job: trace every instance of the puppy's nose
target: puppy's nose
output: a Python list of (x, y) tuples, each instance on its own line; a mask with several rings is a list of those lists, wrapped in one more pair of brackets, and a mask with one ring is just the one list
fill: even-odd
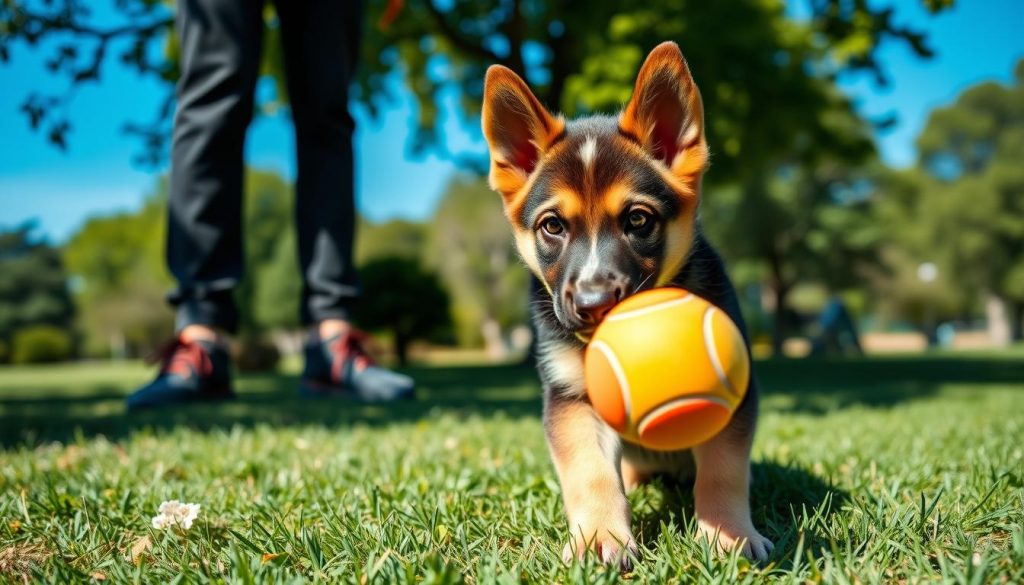
[(615, 305), (618, 301), (620, 296), (618, 289), (601, 288), (599, 289), (582, 289), (577, 291), (574, 296), (574, 304), (577, 317), (584, 323), (592, 325), (597, 325)]

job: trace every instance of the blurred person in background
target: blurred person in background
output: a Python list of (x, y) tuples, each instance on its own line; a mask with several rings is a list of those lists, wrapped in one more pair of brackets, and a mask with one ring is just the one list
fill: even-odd
[[(176, 335), (159, 354), (161, 365), (157, 378), (128, 397), (129, 409), (233, 398), (226, 334), (236, 332), (239, 320), (232, 293), (243, 274), (242, 221), (243, 153), (246, 131), (253, 114), (255, 86), (259, 76), (264, 5), (261, 0), (179, 0), (176, 19), (181, 55), (181, 76), (177, 86), (178, 105), (174, 121), (166, 260), (179, 286), (167, 297), (176, 311)], [(352, 306), (358, 292), (352, 254), (355, 218), (352, 137), (355, 123), (348, 109), (348, 90), (356, 62), (362, 23), (362, 4), (356, 1), (307, 0), (277, 3), (289, 96), (297, 146), (296, 218), (303, 286), (301, 320), (310, 326), (300, 390), (310, 395), (347, 395), (369, 401), (403, 399), (412, 395), (413, 380), (375, 365), (364, 348), (364, 336), (350, 325)]]

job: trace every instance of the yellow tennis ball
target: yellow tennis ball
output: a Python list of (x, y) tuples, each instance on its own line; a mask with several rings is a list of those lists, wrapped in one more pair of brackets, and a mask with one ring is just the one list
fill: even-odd
[(740, 330), (724, 312), (704, 299), (679, 288), (660, 288), (634, 295), (613, 308), (594, 333), (585, 353), (585, 378), (590, 399), (597, 413), (626, 440), (654, 450), (675, 450), (688, 448), (710, 439), (725, 427), (746, 393), (750, 375), (750, 359)]

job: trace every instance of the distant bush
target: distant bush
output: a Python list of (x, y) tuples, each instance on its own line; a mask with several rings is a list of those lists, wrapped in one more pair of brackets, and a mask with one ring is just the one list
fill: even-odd
[(71, 357), (72, 353), (72, 338), (68, 332), (57, 327), (46, 325), (24, 327), (14, 333), (12, 345), (11, 361), (16, 364), (26, 364), (63, 361)]
[(251, 336), (244, 336), (232, 345), (233, 361), (238, 370), (244, 372), (265, 372), (275, 370), (280, 360), (280, 353), (274, 344), (264, 339)]

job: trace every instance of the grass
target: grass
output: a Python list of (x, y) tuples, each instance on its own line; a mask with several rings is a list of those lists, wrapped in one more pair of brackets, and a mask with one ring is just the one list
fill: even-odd
[[(566, 568), (558, 558), (566, 533), (559, 493), (539, 424), (539, 391), (532, 370), (518, 367), (437, 367), (412, 370), (424, 392), (417, 402), (385, 407), (297, 399), (293, 374), (246, 376), (239, 380), (240, 401), (129, 416), (122, 409), (122, 396), (151, 373), (141, 366), (96, 364), (0, 369), (0, 580), (151, 582), (247, 582), (338, 581), (372, 583), (524, 582), (914, 582), (1015, 583), (1024, 581), (1024, 353), (946, 355), (823, 361), (768, 361), (758, 367), (766, 389), (754, 458), (754, 521), (777, 545), (772, 562), (756, 567), (737, 557), (720, 558), (695, 539), (690, 487), (657, 480), (630, 496), (643, 557), (631, 574), (619, 575), (592, 560)], [(186, 533), (153, 530), (149, 523), (161, 502), (172, 498), (202, 504), (198, 522)]]

